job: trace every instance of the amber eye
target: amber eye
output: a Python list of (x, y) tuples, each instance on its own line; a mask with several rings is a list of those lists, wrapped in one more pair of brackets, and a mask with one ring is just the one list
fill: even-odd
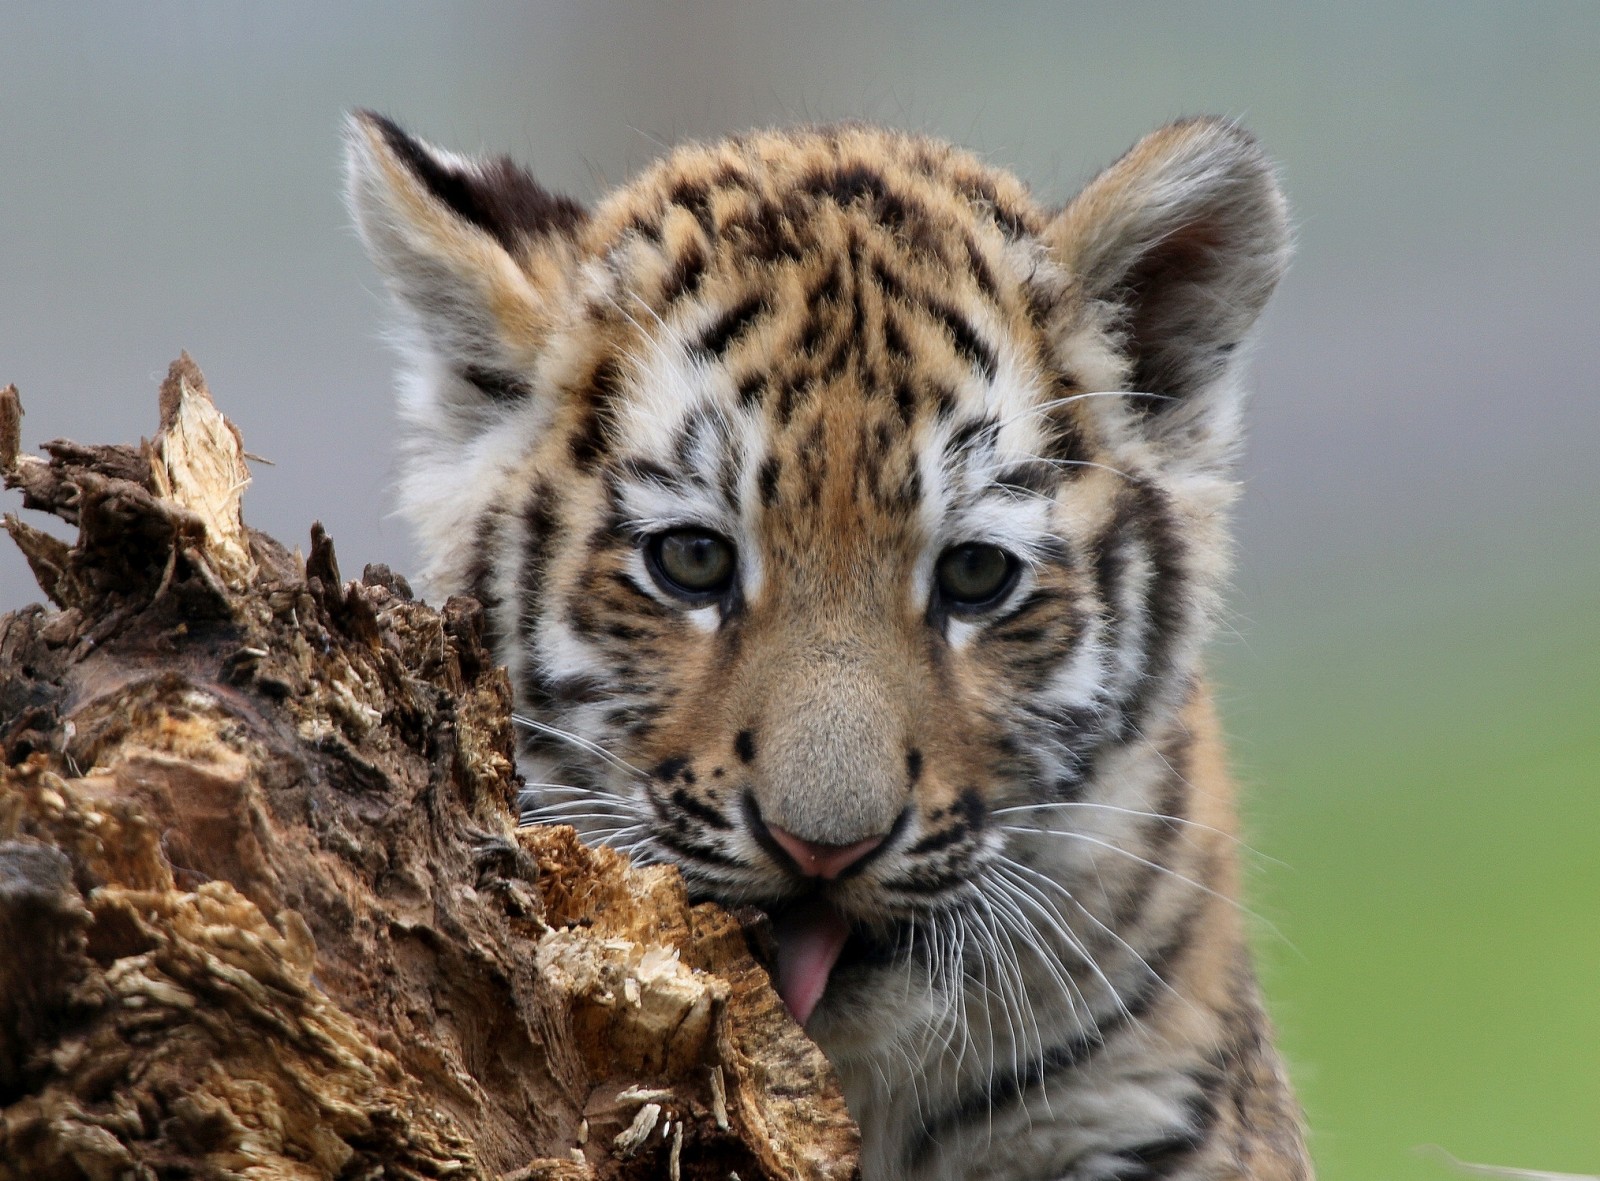
[(978, 543), (968, 543), (947, 549), (937, 561), (936, 574), (939, 593), (950, 608), (957, 611), (978, 610), (991, 605), (1010, 589), (1015, 579), (1018, 567), (1016, 560), (1006, 551), (995, 546)]
[(704, 530), (684, 528), (671, 530), (652, 537), (647, 548), (652, 573), (665, 590), (693, 600), (706, 600), (721, 594), (731, 585), (736, 569), (735, 553), (730, 543), (716, 534)]

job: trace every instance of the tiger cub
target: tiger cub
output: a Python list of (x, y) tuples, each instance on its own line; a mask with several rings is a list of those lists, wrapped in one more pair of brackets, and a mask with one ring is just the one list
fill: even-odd
[(546, 191), (507, 159), (470, 159), (421, 143), (381, 116), (361, 112), (349, 124), (349, 198), (366, 245), (397, 300), (403, 356), (404, 508), (420, 535), (432, 588), (481, 599), (523, 713), (529, 820), (565, 821), (643, 862), (673, 862), (698, 896), (765, 908), (773, 922), (777, 991), (836, 1065), (862, 1133), (867, 1179), (1309, 1178), (1299, 1116), (1264, 1014), (1238, 912), (1232, 793), (1200, 661), (1226, 570), (1244, 345), (1289, 256), (1286, 208), (1271, 166), (1246, 132), (1212, 118), (1157, 129), (1060, 209), (1043, 208), (1013, 176), (929, 138), (854, 124), (771, 131), (678, 149), (590, 209)]

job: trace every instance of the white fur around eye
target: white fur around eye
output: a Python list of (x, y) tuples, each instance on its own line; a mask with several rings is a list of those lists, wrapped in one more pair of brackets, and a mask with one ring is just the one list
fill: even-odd
[(970, 619), (952, 617), (947, 626), (946, 639), (951, 648), (957, 651), (963, 651), (968, 648), (983, 630), (981, 623)]
[(721, 613), (718, 607), (712, 604), (685, 611), (685, 616), (696, 629), (704, 633), (710, 634), (717, 631), (721, 623)]

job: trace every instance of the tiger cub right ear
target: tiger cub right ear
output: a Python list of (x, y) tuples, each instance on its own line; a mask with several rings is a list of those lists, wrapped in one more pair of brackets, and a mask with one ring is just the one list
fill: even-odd
[(405, 385), (405, 411), (416, 421), (447, 429), (456, 422), (466, 429), (492, 407), (519, 401), (531, 393), (530, 378), (573, 269), (576, 239), (588, 216), (575, 201), (549, 193), (507, 158), (472, 160), (422, 143), (379, 114), (358, 110), (347, 124), (347, 198), (365, 246), (400, 305), (406, 331), (402, 343), (417, 373)]
[(1065, 264), (1090, 302), (1107, 311), (1126, 366), (1124, 389), (1159, 396), (1103, 409), (1159, 446), (1171, 460), (1211, 471), (1227, 471), (1239, 437), (1242, 394), (1239, 350), (1284, 271), (1291, 251), (1287, 207), (1273, 168), (1252, 137), (1228, 121), (1205, 117), (1183, 120), (1151, 133), (1095, 179), (1059, 214), (1047, 233), (1058, 259)]

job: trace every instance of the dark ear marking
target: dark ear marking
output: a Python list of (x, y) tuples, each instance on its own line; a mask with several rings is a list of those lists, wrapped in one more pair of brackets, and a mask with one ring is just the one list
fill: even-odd
[[(1137, 260), (1112, 295), (1113, 301), (1129, 309), (1126, 325), (1126, 347), (1135, 361), (1131, 388), (1140, 391), (1183, 391), (1207, 380), (1223, 366), (1238, 340), (1222, 341), (1211, 358), (1199, 350), (1180, 354), (1168, 344), (1175, 323), (1183, 323), (1187, 315), (1176, 306), (1197, 288), (1215, 282), (1220, 266), (1217, 258), (1228, 246), (1215, 224), (1198, 220), (1171, 230)], [(1154, 399), (1132, 399), (1128, 409), (1143, 416), (1163, 409), (1165, 404)]]
[(378, 129), (390, 151), (440, 202), (514, 252), (523, 238), (572, 233), (587, 221), (587, 212), (575, 201), (549, 192), (506, 156), (485, 160), (465, 169), (452, 169), (390, 119), (369, 110), (357, 113)]

